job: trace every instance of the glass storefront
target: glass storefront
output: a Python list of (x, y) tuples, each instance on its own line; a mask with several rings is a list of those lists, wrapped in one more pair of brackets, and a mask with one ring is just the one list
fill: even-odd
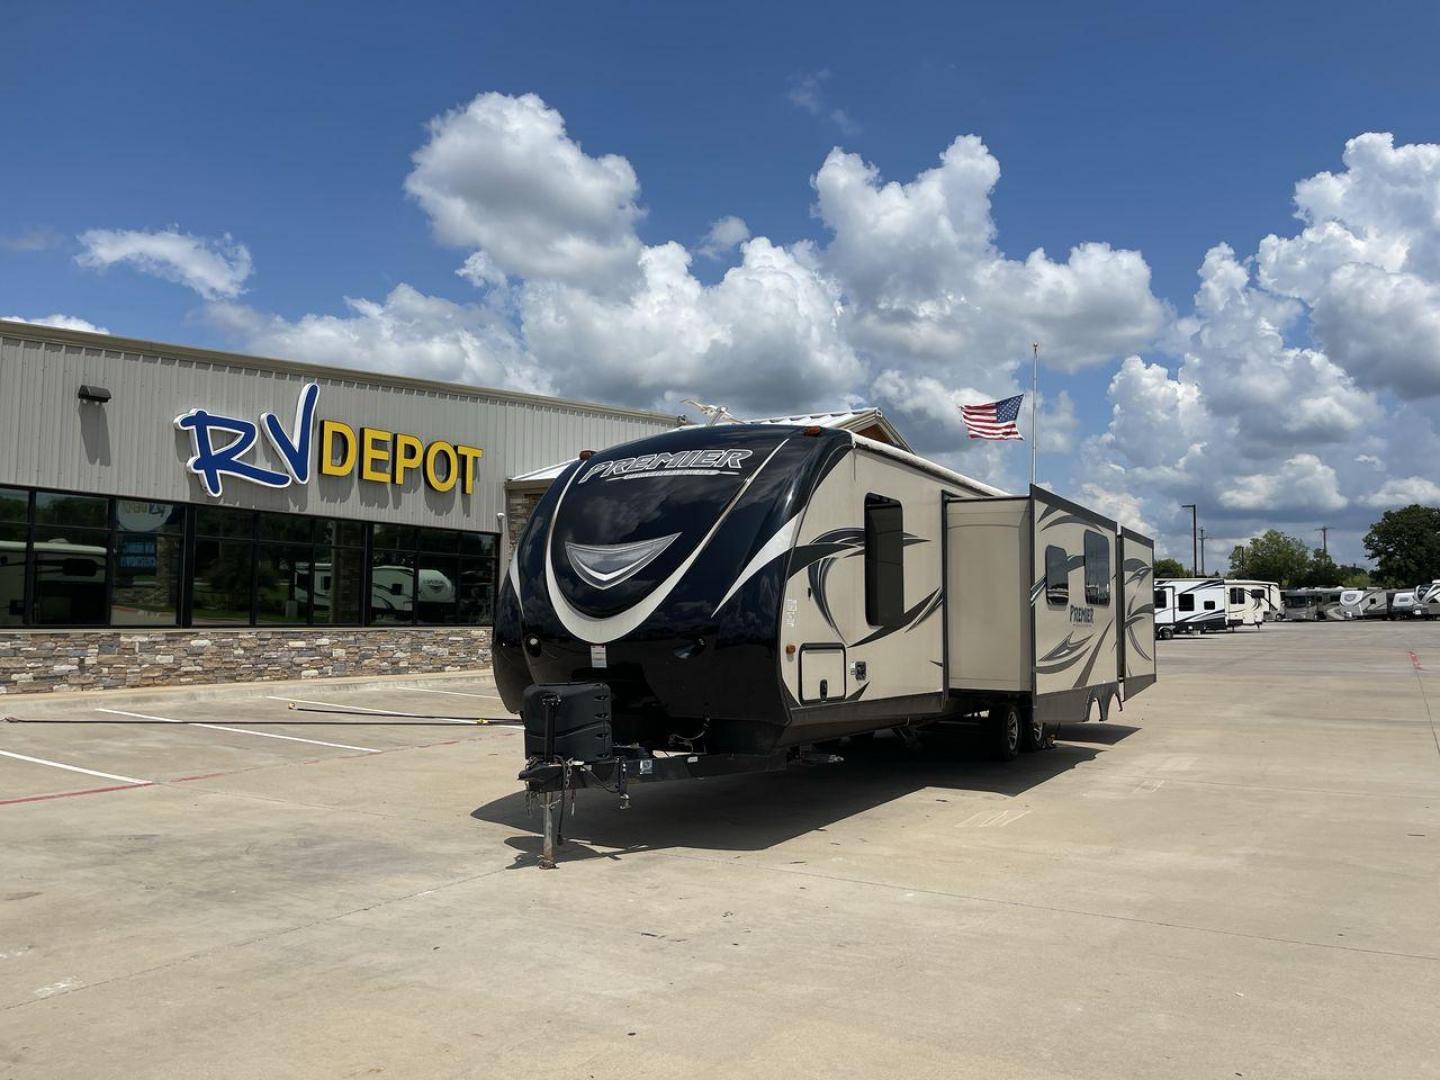
[(376, 524), (345, 520), (0, 487), (0, 627), (72, 627), (488, 625), (492, 620), (498, 559), (497, 534)]

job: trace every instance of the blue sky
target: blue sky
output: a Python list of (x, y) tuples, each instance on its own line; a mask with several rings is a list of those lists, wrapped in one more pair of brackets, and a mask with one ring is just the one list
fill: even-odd
[[(293, 354), (365, 367), (405, 368), (406, 345), (429, 358), (424, 373), (666, 406), (693, 392), (713, 399), (730, 385), (705, 373), (722, 367), (749, 410), (839, 406), (841, 399), (878, 401), (935, 457), (1009, 484), (1024, 480), (1019, 449), (973, 448), (923, 399), (935, 390), (999, 394), (1029, 379), (1018, 363), (1036, 319), (1056, 335), (1042, 356), (1085, 338), (1090, 343), (1041, 377), (1048, 404), (1069, 393), (1041, 472), (1054, 486), (1140, 519), (1175, 546), (1181, 501), (1201, 500), (1222, 543), (1274, 523), (1299, 534), (1328, 522), (1339, 554), (1352, 558), (1389, 482), (1394, 503), (1435, 496), (1437, 344), (1422, 312), (1396, 312), (1406, 297), (1422, 309), (1439, 270), (1421, 257), (1439, 225), (1414, 207), (1436, 183), (1425, 150), (1439, 139), (1434, 5), (1108, 5), (1098, 12), (1075, 5), (600, 4), (498, 5), (105, 5), (54, 3), (11, 8), (0, 104), (12, 148), (0, 177), (0, 315), (69, 316), (130, 336)], [(684, 339), (711, 362), (674, 387), (642, 381), (619, 359), (607, 378), (581, 376), (587, 347), (667, 366), (665, 327), (646, 326), (600, 278), (551, 280), (521, 250), (543, 217), (571, 223), (621, 261), (674, 240), (690, 250), (690, 276), (632, 288), (714, 287), (743, 260), (759, 283), (815, 270), (793, 302), (799, 322), (733, 345), (728, 323), (752, 301), (708, 294)], [(634, 211), (603, 221), (555, 196), (517, 209), (525, 171), (469, 184), (464, 154), (432, 175), (429, 199), (405, 188), (432, 121), (487, 94), (496, 109), (531, 93), (559, 120), (546, 131), (589, 161), (616, 154), (634, 174), (617, 197)], [(976, 134), (1000, 173), (981, 209), (995, 230), (990, 254), (884, 252), (884, 200), (864, 198), (861, 165), (874, 167), (873, 185), (913, 182), (961, 135)], [(1047, 322), (1044, 282), (1071, 272), (1070, 248), (1088, 242), (1138, 254), (1155, 307), (1126, 334), (1103, 329), (1139, 304), (1134, 276), (1103, 270), (1061, 324)], [(1221, 241), (1258, 276), (1225, 310), (1188, 326), (1203, 259)], [(141, 260), (125, 237), (170, 232), (220, 252), (228, 283), (197, 289), (189, 265)], [(1039, 298), (1016, 300), (1013, 335), (990, 325), (1012, 302), (995, 295), (979, 325), (953, 313), (933, 323), (924, 290), (970, 306), (1003, 257), (1010, 293), (1031, 282)], [(1328, 220), (1392, 253), (1360, 256), (1355, 264), (1386, 279), (1308, 278)], [(698, 251), (711, 223), (732, 214), (781, 251), (779, 268), (733, 248), (711, 259)], [(1296, 220), (1296, 184), (1327, 170), (1351, 181), (1347, 204)], [(1272, 377), (1271, 403), (1311, 394), (1301, 411), (1316, 418), (1281, 432), (1241, 397)], [(1176, 409), (1171, 434), (1142, 439), (1114, 429), (1116, 411)], [(1318, 229), (1261, 288), (1257, 259), (1265, 236), (1292, 239)], [(825, 209), (812, 182), (834, 147), (854, 156)], [(455, 272), (470, 253), (485, 250), (503, 275), (478, 286)], [(1394, 317), (1408, 329), (1389, 344), (1366, 340), (1355, 324)], [(1348, 139), (1391, 132), (1394, 154), (1344, 155)], [(471, 199), (474, 215), (442, 236), (440, 198)], [(344, 298), (383, 304), (400, 285), (420, 296), (366, 316)], [(1055, 263), (1024, 279), (1018, 262), (1038, 247)], [(1398, 447), (1374, 433), (1400, 423), (1417, 435)], [(838, 327), (823, 323), (827, 295), (845, 310)], [(970, 150), (955, 175), (986, 160)], [(909, 212), (928, 213), (917, 187)], [(492, 159), (495, 146), (461, 148)]]

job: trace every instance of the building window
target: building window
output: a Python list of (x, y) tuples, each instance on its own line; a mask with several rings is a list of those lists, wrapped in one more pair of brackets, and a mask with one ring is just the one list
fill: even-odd
[(1110, 604), (1111, 584), (1110, 544), (1106, 537), (1096, 532), (1086, 530), (1083, 541), (1085, 588), (1085, 597), (1087, 604), (1106, 606)]
[(30, 510), (30, 491), (21, 489), (0, 488), (0, 627), (20, 626), (26, 623), (26, 605), (25, 601), (29, 571), (28, 545)]
[(179, 622), (184, 540), (184, 505), (120, 499), (116, 500), (114, 515), (115, 532), (111, 569), (110, 624), (116, 626), (177, 626)]
[(865, 606), (867, 622), (873, 626), (890, 626), (902, 621), (904, 610), (903, 547), (903, 509), (900, 501), (880, 495), (867, 494), (865, 500)]
[(499, 542), (496, 535), (194, 505), (0, 488), (0, 626), (254, 626), (484, 625), (492, 622)]
[(1068, 590), (1069, 560), (1064, 548), (1054, 545), (1048, 545), (1045, 550), (1044, 564), (1045, 568), (1045, 583), (1047, 603), (1053, 606), (1062, 606), (1068, 603)]

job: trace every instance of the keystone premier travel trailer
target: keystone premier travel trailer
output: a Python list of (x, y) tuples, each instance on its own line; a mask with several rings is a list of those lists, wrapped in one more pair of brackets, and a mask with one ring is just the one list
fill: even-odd
[(1154, 590), (1154, 613), (1157, 637), (1168, 639), (1179, 633), (1203, 632), (1223, 630), (1228, 626), (1228, 595), (1223, 580), (1210, 578), (1156, 579)]
[(997, 758), (1044, 745), (1047, 730), (1109, 709), (1155, 681), (1150, 540), (1039, 488), (1015, 497), (886, 445), (834, 428), (739, 424), (681, 429), (580, 458), (565, 470), (538, 504), (520, 538), (497, 606), (494, 667), (505, 705), (525, 713), (528, 765), (522, 776), (533, 793), (596, 785), (623, 791), (628, 783), (778, 768), (816, 744), (878, 730), (952, 720), (981, 724)]

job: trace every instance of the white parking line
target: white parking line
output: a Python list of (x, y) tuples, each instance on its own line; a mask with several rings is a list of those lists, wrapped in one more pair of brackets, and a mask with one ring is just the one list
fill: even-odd
[(418, 687), (396, 687), (390, 688), (384, 688), (393, 692), (420, 692), (477, 698), (491, 700), (499, 698), (498, 693), (483, 694)]
[(304, 704), (321, 706), (347, 712), (364, 713), (406, 718), (444, 721), (448, 722), (474, 725), (479, 722), (474, 719), (459, 718), (400, 712), (392, 710), (378, 709), (305, 699), (290, 698), (270, 695), (266, 699)]
[(11, 758), (102, 778), (119, 781), (123, 783), (148, 786), (152, 785), (154, 781), (133, 778), (80, 767), (63, 763), (7, 751), (0, 750), (0, 755)]
[(222, 731), (275, 739), (371, 753), (380, 752), (377, 749), (347, 744), (342, 744), (235, 727), (198, 722), (182, 721), (176, 719), (104, 708), (97, 708), (99, 712), (161, 722), (171, 723)]

